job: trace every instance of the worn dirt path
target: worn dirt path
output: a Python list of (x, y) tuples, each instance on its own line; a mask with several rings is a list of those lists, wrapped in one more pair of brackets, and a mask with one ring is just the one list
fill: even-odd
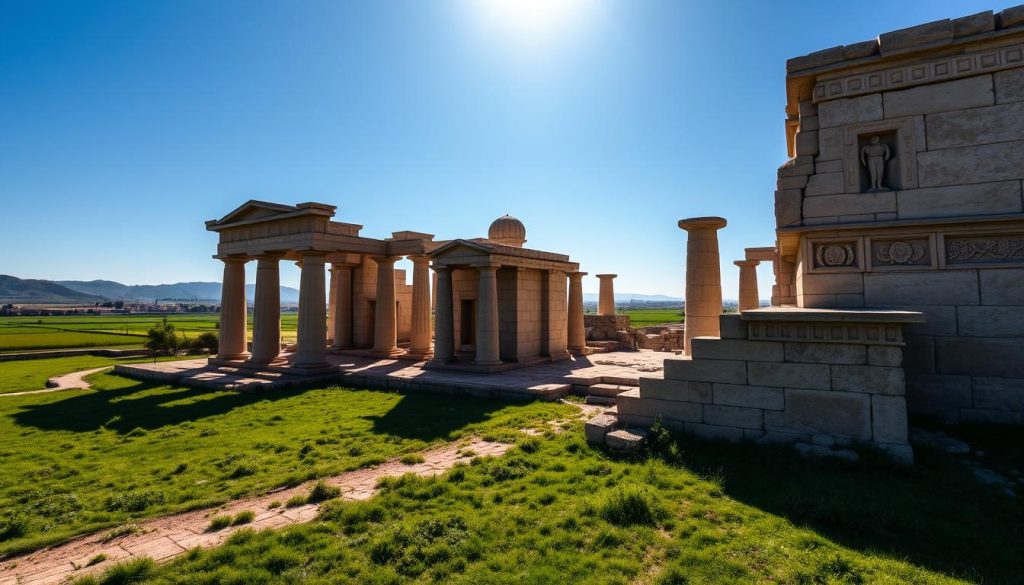
[(0, 397), (11, 396), (21, 396), (62, 391), (72, 389), (90, 389), (92, 385), (83, 379), (93, 374), (112, 368), (114, 366), (104, 366), (102, 367), (79, 371), (49, 378), (45, 389), (17, 392), (0, 393)]

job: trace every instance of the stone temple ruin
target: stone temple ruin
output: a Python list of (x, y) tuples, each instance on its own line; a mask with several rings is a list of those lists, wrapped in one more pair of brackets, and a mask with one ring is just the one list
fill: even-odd
[[(687, 239), (685, 327), (640, 333), (614, 312), (613, 274), (602, 274), (598, 315), (583, 316), (582, 271), (567, 256), (524, 248), (525, 227), (512, 217), (498, 218), (486, 238), (434, 241), (433, 235), (405, 231), (383, 240), (359, 236), (360, 226), (331, 220), (335, 207), (312, 202), (295, 206), (250, 202), (206, 227), (221, 234), (217, 257), (224, 261), (220, 353), (207, 368), (175, 374), (177, 382), (197, 384), (220, 367), (257, 376), (332, 375), (362, 367), (338, 354), (418, 364), (390, 388), (487, 391), (502, 380), (532, 396), (557, 397), (582, 386), (615, 403), (615, 408), (587, 424), (588, 439), (627, 445), (657, 420), (672, 428), (710, 438), (796, 444), (804, 453), (839, 454), (849, 445), (871, 446), (904, 463), (914, 459), (908, 439), (908, 416), (933, 417), (949, 423), (1024, 423), (1024, 6), (887, 32), (872, 40), (820, 51), (787, 61), (786, 134), (790, 158), (779, 168), (775, 193), (776, 245), (746, 249), (739, 267), (739, 313), (723, 314), (718, 233), (727, 219), (707, 216), (679, 221)], [(277, 265), (282, 259), (298, 261), (302, 267), (297, 345), (293, 352), (281, 353)], [(612, 365), (587, 379), (578, 372), (601, 363), (594, 351), (650, 348), (679, 351), (642, 376), (609, 373)], [(247, 347), (244, 262), (258, 262), (252, 347)], [(775, 276), (769, 308), (760, 308), (755, 266), (771, 261)], [(146, 377), (172, 365), (117, 366), (125, 374)], [(412, 286), (393, 264), (399, 256), (413, 260)], [(526, 367), (535, 378), (515, 378), (505, 369)], [(325, 296), (325, 264), (330, 264), (330, 292)], [(380, 376), (394, 381), (393, 365)], [(428, 377), (439, 369), (449, 378)]]

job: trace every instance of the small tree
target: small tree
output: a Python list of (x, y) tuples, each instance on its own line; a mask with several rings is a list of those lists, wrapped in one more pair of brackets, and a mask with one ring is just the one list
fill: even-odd
[(147, 331), (147, 340), (145, 344), (146, 348), (152, 351), (155, 355), (159, 353), (166, 355), (172, 355), (177, 353), (180, 343), (173, 324), (168, 323), (166, 317), (161, 322)]

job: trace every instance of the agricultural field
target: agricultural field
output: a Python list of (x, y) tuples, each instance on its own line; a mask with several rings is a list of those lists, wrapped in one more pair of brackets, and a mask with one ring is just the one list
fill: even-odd
[[(142, 346), (146, 332), (162, 320), (166, 315), (75, 315), (69, 316), (15, 317), (0, 317), (0, 353), (33, 350), (103, 347), (116, 347), (129, 348)], [(165, 317), (179, 332), (191, 337), (218, 329), (219, 317), (215, 314), (169, 314)], [(282, 340), (294, 341), (297, 324), (297, 313), (282, 313)], [(248, 325), (251, 333), (252, 320), (250, 315)]]
[(680, 323), (684, 321), (683, 309), (679, 308), (674, 309), (632, 309), (620, 310), (620, 313), (629, 316), (631, 326), (639, 328), (647, 326)]

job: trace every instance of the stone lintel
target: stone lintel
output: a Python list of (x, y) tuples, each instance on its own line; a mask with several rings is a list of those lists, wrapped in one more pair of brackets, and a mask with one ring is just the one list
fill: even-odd
[(742, 321), (757, 322), (824, 323), (871, 323), (894, 324), (925, 323), (925, 317), (923, 313), (911, 311), (860, 309), (812, 309), (780, 307), (747, 310), (739, 314)]

